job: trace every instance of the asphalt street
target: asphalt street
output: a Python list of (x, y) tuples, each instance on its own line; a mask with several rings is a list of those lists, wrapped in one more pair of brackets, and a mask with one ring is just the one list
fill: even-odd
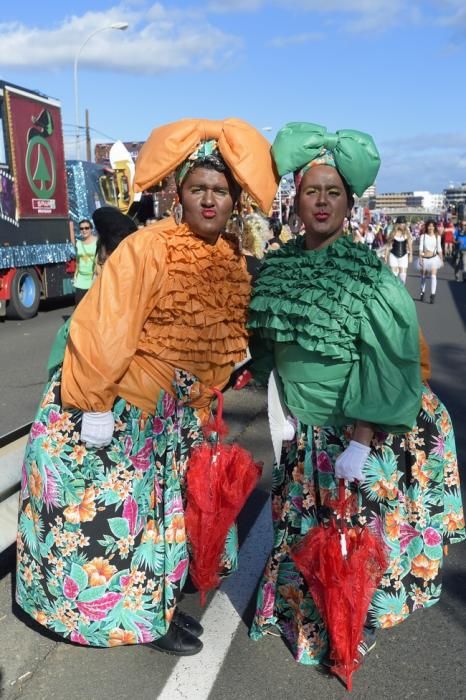
[[(83, 648), (55, 641), (27, 620), (13, 603), (14, 581), (11, 569), (14, 553), (10, 551), (0, 558), (0, 649), (1, 697), (7, 700), (38, 700), (53, 699), (120, 700), (132, 698), (171, 700), (278, 700), (284, 698), (315, 698), (337, 700), (348, 695), (337, 679), (320, 674), (317, 669), (296, 664), (280, 638), (271, 636), (253, 643), (247, 633), (253, 610), (255, 587), (270, 546), (271, 525), (268, 499), (272, 453), (268, 436), (264, 390), (250, 389), (226, 393), (226, 417), (233, 435), (265, 463), (264, 478), (245, 508), (240, 521), (241, 557), (240, 571), (229, 579), (216, 594), (209, 597), (205, 610), (200, 608), (197, 595), (187, 594), (181, 607), (202, 619), (205, 627), (205, 647), (202, 654), (187, 660), (160, 654), (142, 646), (100, 650)], [(396, 628), (379, 632), (377, 646), (359, 672), (354, 676), (352, 697), (357, 700), (422, 698), (426, 700), (456, 700), (466, 697), (466, 545), (451, 546), (444, 568), (444, 586), (441, 602), (429, 610), (416, 613)], [(432, 385), (451, 412), (457, 433), (464, 489), (466, 481), (466, 441), (464, 388), (466, 376), (466, 284), (455, 282), (449, 265), (441, 270), (435, 305), (416, 301), (419, 319), (431, 349), (433, 372)], [(45, 364), (52, 338), (70, 308), (43, 309), (37, 318), (26, 322), (5, 322), (0, 325), (1, 376), (0, 415), (0, 434), (32, 420), (45, 378)], [(414, 271), (408, 276), (408, 290), (417, 298), (419, 279)]]

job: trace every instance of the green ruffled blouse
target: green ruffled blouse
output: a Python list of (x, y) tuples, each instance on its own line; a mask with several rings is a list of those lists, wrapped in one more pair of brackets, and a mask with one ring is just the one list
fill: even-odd
[(304, 423), (317, 426), (340, 426), (359, 420), (375, 423), (383, 430), (390, 433), (402, 433), (412, 429), (421, 404), (421, 381), (418, 324), (414, 303), (404, 286), (365, 244), (357, 244), (347, 237), (342, 237), (324, 249), (312, 251), (304, 248), (304, 239), (300, 237), (266, 256), (251, 299), (248, 325), (251, 332), (252, 373), (259, 382), (266, 383), (271, 370), (275, 365), (283, 382), (285, 401), (291, 412)]

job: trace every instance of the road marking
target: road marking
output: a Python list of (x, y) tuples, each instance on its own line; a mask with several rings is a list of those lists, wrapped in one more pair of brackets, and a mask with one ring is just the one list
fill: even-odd
[(202, 637), (204, 647), (201, 653), (192, 657), (179, 658), (162, 691), (158, 696), (158, 700), (206, 700), (215, 682), (239, 625), (259, 579), (272, 546), (272, 527), (270, 499), (266, 502), (241, 548), (239, 556), (239, 570), (222, 583), (221, 589), (217, 591), (202, 618), (202, 623), (205, 631)]

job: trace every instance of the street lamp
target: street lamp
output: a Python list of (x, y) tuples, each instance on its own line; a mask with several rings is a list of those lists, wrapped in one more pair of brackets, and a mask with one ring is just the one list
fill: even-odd
[[(278, 217), (281, 223), (282, 221), (283, 223), (282, 204), (282, 179), (280, 179), (280, 181), (277, 193), (277, 204), (279, 209), (278, 213)], [(273, 127), (271, 126), (263, 126), (261, 131), (267, 132), (271, 132), (273, 131)]]
[(78, 61), (82, 50), (89, 40), (99, 32), (111, 29), (120, 30), (122, 31), (127, 29), (129, 25), (127, 22), (115, 22), (111, 24), (97, 29), (90, 34), (86, 38), (77, 50), (74, 61), (74, 88), (75, 110), (76, 145), (76, 158), (80, 160), (80, 144), (79, 121), (79, 111), (78, 88)]

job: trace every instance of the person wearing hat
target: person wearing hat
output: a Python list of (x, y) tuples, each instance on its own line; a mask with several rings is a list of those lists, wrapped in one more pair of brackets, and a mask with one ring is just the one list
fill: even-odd
[(413, 250), (411, 233), (407, 224), (403, 217), (398, 217), (388, 237), (384, 253), (385, 261), (388, 265), (395, 276), (398, 276), (401, 281), (406, 284), (408, 265), (413, 259)]
[[(177, 655), (196, 655), (202, 648), (200, 623), (178, 610), (177, 603), (187, 575), (189, 560), (184, 518), (186, 473), (190, 448), (203, 441), (202, 425), (209, 418), (214, 389), (224, 388), (236, 363), (245, 359), (248, 341), (245, 325), (251, 282), (238, 247), (221, 235), (243, 188), (266, 212), (270, 209), (278, 185), (267, 139), (242, 119), (211, 120), (189, 119), (155, 128), (139, 154), (135, 175), (136, 190), (147, 190), (175, 170), (179, 199), (174, 217), (166, 218), (125, 238), (108, 258), (99, 277), (72, 316), (64, 360), (47, 385), (32, 429), (24, 462), (24, 478), (18, 530), (17, 601), (36, 621), (74, 643), (99, 647), (147, 643), (154, 649)], [(229, 538), (224, 556), (225, 571), (235, 568), (235, 539)]]
[(358, 652), (359, 664), (375, 644), (375, 628), (390, 628), (408, 617), (414, 610), (435, 604), (440, 596), (443, 544), (464, 540), (465, 536), (454, 435), (447, 411), (425, 381), (429, 376), (427, 348), (420, 339), (414, 303), (403, 284), (368, 247), (342, 235), (345, 217), (350, 218), (354, 194), (361, 195), (374, 181), (379, 168), (379, 153), (370, 135), (349, 129), (332, 134), (318, 124), (290, 123), (279, 131), (271, 150), (280, 176), (294, 172), (297, 194), (298, 213), (304, 225), (305, 234), (267, 255), (252, 294), (248, 324), (253, 336), (250, 343), (253, 377), (265, 384), (272, 369), (279, 381), (284, 403), (284, 430), (296, 423), (295, 437), (286, 436), (273, 478), (272, 507), (275, 535), (274, 544), (261, 581), (251, 635), (256, 641), (269, 632), (281, 634), (298, 662), (311, 665), (321, 663), (328, 658), (327, 632), (309, 590), (290, 556), (290, 548), (319, 522), (329, 495), (335, 497), (339, 478), (345, 480), (347, 489), (357, 497), (359, 522), (376, 526), (386, 544), (389, 566), (373, 598)]
[[(127, 235), (137, 230), (137, 224), (129, 217), (113, 206), (103, 206), (95, 211), (92, 217), (98, 236), (95, 251), (94, 277), (99, 274), (105, 261)], [(47, 372), (49, 381), (63, 361), (72, 316), (69, 317), (58, 331), (51, 349), (47, 364)]]

